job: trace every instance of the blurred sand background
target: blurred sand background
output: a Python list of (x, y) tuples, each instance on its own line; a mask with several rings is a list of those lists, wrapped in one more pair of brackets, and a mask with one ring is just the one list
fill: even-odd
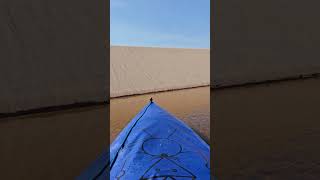
[[(213, 104), (212, 111), (214, 128), (213, 132), (215, 144), (214, 152), (214, 169), (217, 179), (229, 180), (317, 180), (320, 176), (320, 146), (318, 142), (320, 137), (320, 95), (320, 82), (319, 78), (261, 84), (253, 86), (236, 87), (218, 90), (214, 89), (211, 94)], [(240, 1), (214, 1), (214, 8), (210, 10), (213, 14), (214, 42), (213, 62), (211, 72), (211, 86), (220, 86), (241, 85), (249, 83), (288, 78), (295, 78), (305, 75), (320, 73), (320, 55), (319, 51), (320, 43), (320, 36), (319, 11), (320, 1), (309, 1), (305, 3), (298, 0), (277, 0), (261, 1), (244, 0)]]
[(214, 25), (213, 26), (215, 34), (213, 43), (214, 47), (211, 85), (216, 86), (226, 86), (286, 78), (290, 77), (295, 78), (301, 75), (308, 75), (320, 72), (320, 55), (319, 51), (320, 43), (320, 26), (318, 22), (320, 16), (319, 11), (320, 1), (313, 1), (303, 4), (298, 0), (293, 0), (289, 2), (288, 0), (277, 0), (261, 1), (244, 0), (240, 1), (221, 1), (215, 2), (213, 12)]
[[(23, 1), (15, 0), (0, 0), (0, 7), (0, 140), (0, 180), (55, 180), (74, 179), (93, 162), (108, 145), (108, 126), (107, 117), (109, 112), (107, 106), (95, 106), (66, 109), (60, 107), (66, 105), (91, 102), (105, 102), (109, 93), (109, 83), (107, 65), (108, 67), (106, 42), (108, 42), (108, 22), (106, 17), (107, 1), (70, 0), (66, 1), (60, 1), (50, 0), (46, 1), (36, 0)], [(14, 114), (21, 111), (33, 112), (41, 109), (42, 113), (35, 113), (27, 115)], [(46, 107), (58, 106), (57, 111), (45, 112)]]
[(106, 7), (106, 1), (94, 1), (80, 0), (58, 1), (50, 0), (46, 1), (32, 0), (28, 1), (10, 0), (0, 0), (0, 81), (0, 114), (13, 113), (47, 107), (67, 105), (76, 103), (97, 102), (103, 102), (107, 100), (106, 94), (109, 94), (107, 67), (105, 40), (107, 29), (107, 22), (104, 14)]

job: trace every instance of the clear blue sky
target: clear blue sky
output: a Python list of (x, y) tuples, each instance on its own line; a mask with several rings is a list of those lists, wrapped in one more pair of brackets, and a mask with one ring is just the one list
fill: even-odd
[(140, 46), (165, 47), (188, 48), (210, 48), (210, 0), (110, 0), (110, 22), (110, 31), (111, 45)]

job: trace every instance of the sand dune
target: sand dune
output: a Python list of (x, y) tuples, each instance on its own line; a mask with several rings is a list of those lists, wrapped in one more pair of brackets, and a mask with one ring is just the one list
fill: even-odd
[(209, 85), (210, 81), (210, 49), (193, 49), (171, 48), (132, 47), (118, 46), (112, 46), (110, 52), (111, 69), (110, 70), (110, 96), (114, 97), (160, 91), (202, 86)]

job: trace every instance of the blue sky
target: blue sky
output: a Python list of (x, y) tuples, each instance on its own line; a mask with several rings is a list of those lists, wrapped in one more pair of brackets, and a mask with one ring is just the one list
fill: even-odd
[(110, 0), (110, 31), (111, 45), (140, 46), (163, 47), (188, 48), (210, 48), (210, 0)]

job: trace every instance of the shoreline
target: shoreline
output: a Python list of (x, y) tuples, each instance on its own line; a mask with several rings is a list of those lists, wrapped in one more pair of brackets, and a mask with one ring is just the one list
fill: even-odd
[(123, 48), (121, 47), (128, 48), (126, 47), (133, 48), (146, 48), (161, 49), (171, 49), (186, 50), (210, 50), (210, 48), (196, 48), (180, 47), (169, 47), (153, 46), (136, 46), (120, 45), (112, 45), (109, 47), (116, 47)]
[(159, 93), (174, 91), (178, 91), (182, 90), (193, 89), (205, 87), (210, 87), (210, 84), (207, 84), (203, 85), (193, 86), (189, 86), (178, 88), (164, 88), (159, 90), (151, 91), (145, 90), (147, 91), (142, 91), (138, 93), (129, 94), (116, 96), (110, 96), (110, 100), (118, 98), (123, 98), (137, 96), (141, 95), (145, 95)]

